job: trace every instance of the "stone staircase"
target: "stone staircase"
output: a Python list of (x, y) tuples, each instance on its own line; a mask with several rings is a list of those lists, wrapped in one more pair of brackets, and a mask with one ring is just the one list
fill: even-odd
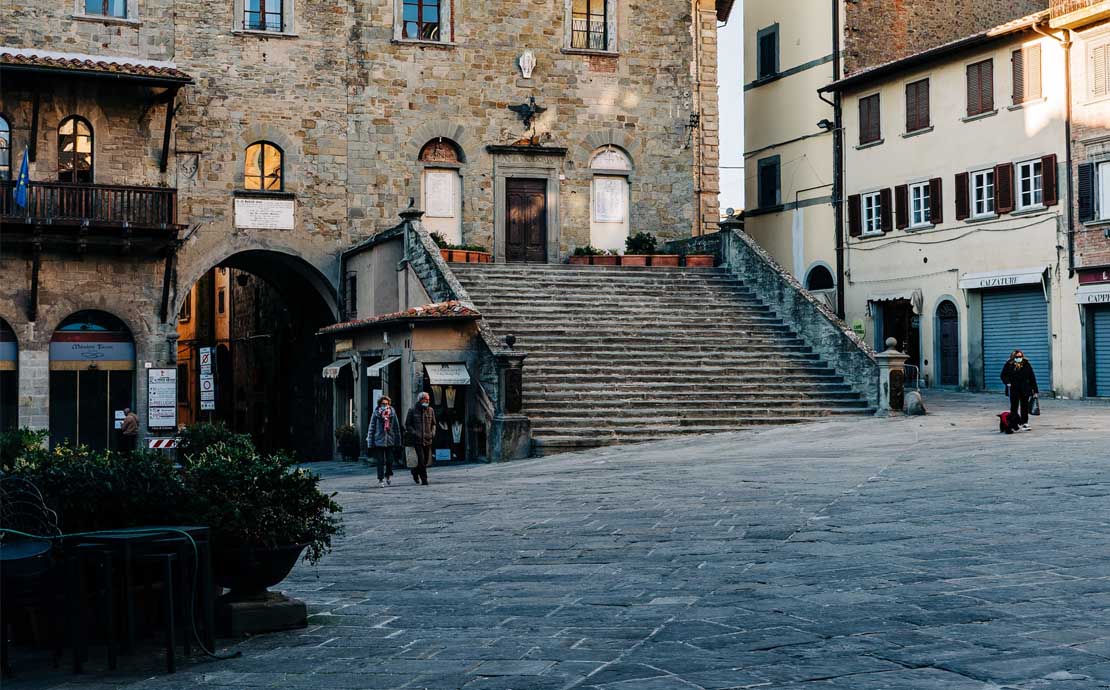
[(497, 337), (516, 336), (516, 349), (529, 353), (524, 366), (524, 412), (531, 418), (536, 454), (668, 438), (676, 435), (724, 432), (764, 425), (795, 423), (833, 415), (874, 413), (866, 399), (855, 391), (749, 289), (726, 269), (619, 268), (534, 264), (469, 264), (450, 267)]

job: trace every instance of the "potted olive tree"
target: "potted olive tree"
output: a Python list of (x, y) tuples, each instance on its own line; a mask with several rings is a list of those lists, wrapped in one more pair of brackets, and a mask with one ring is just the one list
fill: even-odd
[(640, 232), (626, 238), (626, 252), (621, 258), (621, 266), (648, 266), (651, 255), (656, 252), (657, 241), (653, 234)]

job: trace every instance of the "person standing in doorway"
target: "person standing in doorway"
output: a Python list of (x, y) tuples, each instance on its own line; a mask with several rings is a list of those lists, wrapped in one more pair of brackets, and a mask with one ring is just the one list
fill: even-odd
[(1001, 375), (1001, 379), (1007, 387), (1010, 399), (1011, 407), (1010, 413), (1011, 427), (1016, 431), (1029, 431), (1029, 412), (1032, 399), (1040, 397), (1035, 374), (1032, 366), (1021, 350), (1015, 350), (1003, 368)]
[(411, 469), (414, 482), (418, 484), (428, 485), (427, 467), (430, 461), (436, 433), (436, 417), (431, 405), (430, 395), (426, 392), (421, 392), (415, 404), (408, 414), (406, 421), (406, 430), (409, 434), (417, 456), (417, 466)]
[(402, 429), (396, 413), (388, 396), (382, 396), (372, 414), (366, 439), (368, 450), (376, 462), (378, 482), (381, 489), (390, 484), (393, 474), (393, 461), (398, 449), (402, 446)]
[(134, 452), (137, 446), (137, 440), (139, 428), (139, 420), (137, 414), (128, 407), (124, 407), (124, 417), (121, 423), (120, 432), (120, 452), (126, 453), (130, 453)]

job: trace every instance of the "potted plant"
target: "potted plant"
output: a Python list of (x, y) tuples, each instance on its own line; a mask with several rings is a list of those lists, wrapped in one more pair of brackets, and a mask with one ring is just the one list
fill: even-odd
[(607, 250), (592, 257), (591, 258), (591, 264), (597, 266), (618, 266), (621, 258), (618, 252), (611, 250)]
[(582, 247), (576, 247), (569, 258), (568, 263), (575, 265), (588, 265), (592, 263), (593, 258), (602, 253), (601, 251), (591, 245), (587, 245)]
[(678, 267), (680, 264), (680, 255), (676, 254), (654, 254), (651, 258), (651, 265), (661, 267)]
[(492, 261), (492, 256), (484, 246), (470, 244), (472, 245), (461, 245), (460, 248), (466, 251), (466, 263), (488, 263)]
[(640, 232), (626, 238), (626, 252), (621, 258), (621, 266), (648, 266), (651, 255), (655, 253), (657, 244), (656, 238), (650, 233)]
[(431, 232), (430, 237), (440, 250), (441, 257), (446, 261), (451, 261), (450, 244), (439, 232)]
[(337, 449), (345, 461), (352, 462), (356, 461), (360, 454), (361, 450), (359, 434), (355, 427), (350, 425), (345, 425), (337, 428), (335, 432), (335, 436), (337, 444)]
[(687, 254), (685, 258), (685, 263), (687, 267), (694, 268), (713, 268), (716, 264), (716, 256), (712, 254)]

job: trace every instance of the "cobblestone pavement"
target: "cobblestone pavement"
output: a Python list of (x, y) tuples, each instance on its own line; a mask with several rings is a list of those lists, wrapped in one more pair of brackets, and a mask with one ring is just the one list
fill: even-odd
[(1003, 406), (1000, 397), (933, 394), (928, 418), (846, 420), (588, 452), (501, 465), (432, 469), (430, 488), (399, 475), (396, 486), (380, 491), (362, 467), (332, 463), (318, 466), (346, 509), (347, 534), (318, 568), (300, 565), (283, 586), (310, 604), (311, 625), (306, 631), (260, 636), (238, 645), (240, 660), (191, 662), (175, 676), (89, 674), (80, 679), (60, 672), (4, 688), (228, 688), (496, 690), (672, 690), (746, 688), (775, 690), (1110, 689), (1110, 406), (1047, 400), (1033, 432), (1001, 437), (993, 414)]

